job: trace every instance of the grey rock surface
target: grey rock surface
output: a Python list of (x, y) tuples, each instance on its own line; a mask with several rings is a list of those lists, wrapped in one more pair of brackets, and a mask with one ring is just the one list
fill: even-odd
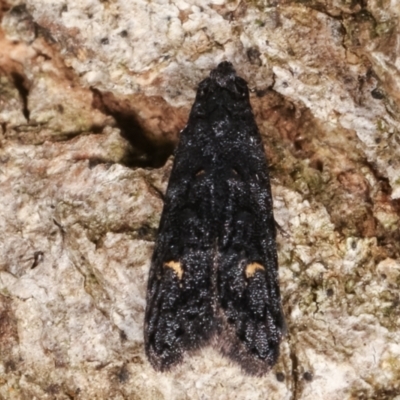
[[(24, 3), (9, 0), (0, 7), (0, 399), (301, 399), (400, 399), (400, 322), (399, 299), (400, 269), (400, 59), (398, 55), (400, 3), (322, 1), (292, 2), (186, 1), (56, 1), (28, 0)], [(172, 150), (187, 118), (198, 84), (221, 60), (229, 60), (251, 86), (253, 107), (265, 144), (271, 172), (275, 217), (280, 227), (278, 238), (281, 289), (288, 328), (278, 364), (263, 378), (249, 377), (210, 347), (188, 356), (180, 366), (166, 374), (153, 372), (144, 355), (142, 332), (147, 273), (172, 160)]]

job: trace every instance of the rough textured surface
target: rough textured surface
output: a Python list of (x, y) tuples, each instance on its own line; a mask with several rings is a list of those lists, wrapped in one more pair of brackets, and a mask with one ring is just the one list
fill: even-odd
[[(400, 392), (400, 314), (399, 310), (400, 258), (400, 113), (399, 2), (314, 0), (298, 2), (178, 1), (57, 1), (29, 0), (23, 4), (11, 0), (0, 4), (0, 396), (7, 399), (192, 399), (279, 399), (396, 399)], [(178, 134), (183, 127), (199, 81), (223, 59), (231, 61), (253, 91), (251, 99), (270, 162), (276, 220), (281, 228), (277, 236), (282, 297), (288, 328), (277, 366), (263, 379), (248, 377), (210, 348), (186, 358), (182, 365), (168, 374), (155, 373), (144, 357), (142, 331), (146, 280), (164, 193), (171, 166), (170, 156)]]

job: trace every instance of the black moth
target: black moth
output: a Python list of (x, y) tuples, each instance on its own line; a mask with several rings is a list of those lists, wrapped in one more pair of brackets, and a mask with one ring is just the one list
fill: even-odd
[(231, 63), (223, 62), (200, 83), (187, 125), (181, 134), (168, 187), (149, 275), (144, 333), (146, 353), (150, 362), (156, 370), (167, 370), (182, 360), (184, 352), (194, 350), (210, 342), (252, 375), (262, 375), (276, 363), (279, 353), (279, 345), (284, 329), (277, 272), (276, 233), (268, 171), (262, 141), (252, 113), (246, 81), (236, 75)]

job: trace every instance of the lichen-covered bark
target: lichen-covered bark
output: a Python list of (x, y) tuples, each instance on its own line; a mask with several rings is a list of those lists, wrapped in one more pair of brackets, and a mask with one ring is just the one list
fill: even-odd
[[(394, 399), (400, 392), (400, 323), (399, 300), (400, 268), (400, 116), (399, 6), (398, 2), (311, 1), (294, 2), (185, 1), (57, 1), (27, 0), (23, 5), (14, 0), (0, 5), (0, 398), (77, 399), (194, 399)], [(184, 124), (199, 81), (222, 60), (230, 60), (252, 89), (252, 104), (270, 162), (275, 217), (280, 227), (278, 238), (281, 289), (288, 330), (277, 366), (264, 378), (248, 377), (210, 348), (190, 356), (169, 374), (155, 374), (144, 356), (142, 330), (147, 273), (170, 169), (172, 149)]]

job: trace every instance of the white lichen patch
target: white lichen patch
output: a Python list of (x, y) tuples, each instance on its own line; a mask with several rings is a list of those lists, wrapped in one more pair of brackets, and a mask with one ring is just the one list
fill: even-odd
[[(123, 353), (124, 342), (132, 344), (142, 341), (145, 277), (152, 246), (151, 242), (134, 238), (137, 230), (144, 224), (156, 229), (158, 221), (151, 218), (160, 211), (160, 200), (149, 194), (143, 197), (147, 183), (144, 171), (132, 172), (122, 166), (99, 164), (90, 170), (89, 159), (100, 155), (107, 156), (96, 136), (88, 136), (79, 141), (62, 145), (48, 143), (41, 147), (12, 145), (2, 149), (1, 156), (7, 160), (1, 171), (2, 192), (0, 218), (2, 244), (0, 286), (1, 293), (14, 299), (14, 313), (18, 322), (19, 342), (18, 354), (24, 361), (24, 365), (36, 376), (49, 375), (56, 381), (62, 379), (64, 367), (81, 369), (84, 364), (90, 369), (115, 363), (115, 353)], [(81, 160), (83, 144), (87, 146), (85, 152), (86, 160)], [(105, 208), (98, 208), (98, 201), (105, 198), (101, 202)], [(105, 229), (104, 234), (99, 229), (102, 225)], [(39, 262), (35, 259), (40, 252)], [(9, 226), (16, 227), (11, 232)], [(16, 176), (20, 177), (16, 185)]]
[[(349, 238), (346, 242), (336, 233), (327, 213), (320, 205), (304, 202), (300, 196), (282, 187), (273, 187), (276, 220), (287, 229), (284, 234), (278, 235), (280, 272), (282, 292), (292, 306), (287, 314), (292, 351), (298, 365), (298, 374), (312, 372), (312, 382), (300, 378), (301, 398), (321, 398), (338, 399), (349, 398), (351, 391), (359, 393), (372, 393), (379, 388), (397, 388), (393, 375), (398, 377), (399, 370), (396, 365), (389, 373), (380, 368), (387, 358), (400, 356), (400, 347), (396, 345), (400, 337), (395, 327), (400, 323), (399, 316), (395, 319), (383, 309), (395, 307), (398, 267), (397, 262), (388, 259), (377, 265), (375, 258), (380, 251), (375, 240)], [(352, 285), (347, 284), (352, 280)]]

